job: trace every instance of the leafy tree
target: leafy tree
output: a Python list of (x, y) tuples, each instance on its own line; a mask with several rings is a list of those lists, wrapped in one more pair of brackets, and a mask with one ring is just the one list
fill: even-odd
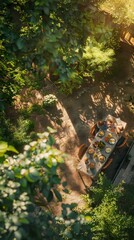
[[(40, 240), (45, 239), (49, 240), (50, 239), (56, 240), (57, 239), (82, 239), (91, 236), (90, 226), (87, 223), (82, 215), (81, 216), (74, 210), (77, 204), (62, 204), (62, 215), (59, 217), (54, 217), (49, 206), (49, 202), (55, 197), (58, 201), (62, 201), (62, 197), (57, 188), (60, 183), (60, 179), (58, 176), (57, 171), (58, 167), (63, 161), (64, 155), (52, 147), (54, 140), (51, 135), (54, 131), (51, 129), (48, 130), (52, 133), (47, 132), (38, 135), (41, 137), (36, 141), (29, 143), (31, 144), (25, 146), (23, 153), (10, 157), (5, 153), (8, 151), (12, 151), (17, 153), (16, 149), (5, 142), (0, 142), (0, 219), (0, 230), (1, 232), (0, 239), (18, 240), (20, 239), (24, 240), (27, 239), (32, 240), (36, 239)], [(63, 187), (65, 187), (66, 183), (63, 183)]]
[[(54, 140), (51, 135), (54, 131), (50, 128), (49, 131), (39, 135), (41, 137), (36, 141), (32, 142), (24, 147), (24, 152), (20, 154), (11, 157), (6, 154), (7, 151), (11, 151), (17, 154), (16, 149), (5, 142), (0, 142), (0, 223), (0, 230), (1, 232), (0, 239), (19, 240), (32, 240), (36, 239), (40, 240), (44, 239), (49, 240), (67, 240), (106, 239), (132, 239), (133, 229), (133, 218), (126, 214), (124, 210), (119, 211), (118, 204), (118, 200), (122, 195), (124, 189), (120, 186), (115, 188), (107, 182), (104, 181), (105, 179), (101, 177), (97, 186), (91, 188), (92, 196), (90, 199), (90, 204), (86, 210), (78, 211), (76, 203), (68, 204), (62, 204), (62, 211), (61, 216), (56, 217), (52, 214), (49, 202), (55, 197), (58, 201), (62, 201), (62, 196), (58, 190), (58, 186), (61, 182), (57, 173), (58, 167), (63, 161), (64, 155), (56, 149), (52, 147)], [(65, 187), (66, 183), (62, 183), (63, 187)]]
[(1, 85), (1, 89), (0, 100), (3, 101), (3, 111), (6, 102), (11, 103), (12, 99), (13, 96), (23, 87), (25, 83), (24, 78), (26, 71), (21, 69), (20, 66), (17, 65), (17, 62), (15, 57), (11, 59), (11, 56), (8, 55), (8, 51), (6, 49), (3, 45), (3, 41), (0, 41), (0, 51), (1, 55), (0, 64)]
[(103, 0), (100, 6), (101, 9), (106, 12), (112, 15), (113, 18), (116, 23), (126, 25), (124, 26), (129, 26), (129, 25), (134, 23), (134, 7), (133, 0), (127, 0), (129, 1), (121, 0)]
[(92, 239), (95, 240), (107, 239), (112, 240), (112, 239), (116, 240), (125, 239), (123, 240), (133, 239), (134, 234), (134, 230), (133, 226), (134, 222), (134, 218), (126, 213), (127, 209), (121, 208), (120, 204), (120, 200), (124, 194), (124, 189), (122, 185), (122, 184), (116, 187), (115, 187), (104, 177), (100, 175), (97, 186), (91, 187), (91, 193), (90, 193), (92, 197), (91, 200), (93, 206), (92, 213), (92, 225), (93, 223), (91, 230), (93, 235)]
[(86, 47), (85, 48), (85, 52), (83, 53), (83, 57), (81, 61), (79, 66), (82, 71), (86, 77), (89, 76), (94, 77), (95, 73), (98, 72), (105, 72), (109, 70), (112, 65), (114, 60), (115, 60), (114, 57), (115, 54), (113, 49), (109, 48), (106, 49), (103, 43), (98, 43), (94, 40), (93, 42), (91, 39), (87, 39)]
[[(98, 1), (90, 1), (86, 0), (80, 1), (72, 0), (74, 1), (66, 0), (62, 1), (50, 0), (45, 1), (41, 0), (32, 1), (30, 0), (17, 1), (13, 0), (5, 0), (1, 6), (1, 32), (2, 46), (6, 49), (7, 55), (10, 61), (15, 61), (16, 67), (21, 66), (21, 69), (28, 69), (34, 71), (38, 71), (38, 67), (45, 72), (49, 72), (52, 79), (57, 77), (65, 90), (71, 93), (73, 89), (81, 84), (83, 79), (83, 71), (79, 72), (79, 62), (82, 60), (85, 49), (87, 39), (90, 35), (97, 40), (98, 38), (102, 41), (108, 42), (107, 40), (112, 38), (109, 35), (100, 30), (106, 26), (99, 23), (104, 21), (104, 15), (98, 11)], [(104, 43), (103, 48), (104, 52), (107, 47)], [(95, 62), (91, 57), (88, 61)], [(93, 47), (94, 47), (94, 41), (92, 41)], [(94, 27), (98, 25), (98, 29)], [(106, 62), (110, 62), (108, 58)], [(5, 69), (9, 69), (7, 65)], [(92, 71), (96, 71), (95, 67)], [(97, 71), (100, 70), (98, 66)], [(99, 44), (97, 48), (100, 48)], [(100, 53), (102, 53), (100, 49)], [(111, 58), (110, 63), (111, 65)]]
[[(61, 195), (56, 189), (56, 185), (60, 183), (60, 180), (57, 174), (57, 169), (58, 163), (64, 162), (62, 156), (61, 158), (61, 154), (58, 150), (50, 148), (53, 143), (53, 139), (49, 133), (44, 133), (38, 141), (31, 142), (30, 145), (26, 145), (23, 154), (16, 155), (12, 157), (10, 157), (3, 155), (7, 150), (17, 152), (12, 146), (8, 146), (7, 142), (0, 142), (0, 173), (0, 191), (1, 195), (0, 200), (0, 228), (1, 234), (0, 239), (33, 239), (32, 236), (36, 239), (42, 239), (43, 235), (48, 234), (46, 232), (48, 221), (44, 227), (45, 222), (50, 220), (51, 218), (50, 214), (46, 212), (42, 213), (38, 210), (35, 204), (34, 197), (38, 195), (38, 191), (42, 193), (44, 197), (43, 199), (47, 206), (48, 202), (51, 201), (54, 195), (59, 200), (61, 200)], [(44, 223), (41, 223), (42, 219), (44, 219)], [(36, 227), (33, 227), (35, 223)]]

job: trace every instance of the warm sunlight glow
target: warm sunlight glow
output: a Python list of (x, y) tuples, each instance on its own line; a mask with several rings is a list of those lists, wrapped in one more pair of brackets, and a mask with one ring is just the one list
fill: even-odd
[(109, 108), (113, 108), (114, 103), (113, 102), (110, 96), (111, 95), (106, 95), (105, 99), (106, 107)]
[(91, 95), (92, 102), (93, 102), (95, 106), (101, 105), (100, 104), (103, 99), (103, 95), (99, 92), (96, 93)]

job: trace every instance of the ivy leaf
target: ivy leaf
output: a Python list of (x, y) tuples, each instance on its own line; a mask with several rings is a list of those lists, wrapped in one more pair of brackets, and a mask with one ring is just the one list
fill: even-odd
[(76, 212), (72, 211), (68, 216), (69, 219), (76, 219), (78, 214)]
[(44, 7), (43, 10), (46, 15), (49, 15), (49, 8), (48, 7)]
[(53, 192), (51, 191), (50, 190), (47, 198), (48, 203), (49, 202), (53, 200)]
[(65, 187), (67, 186), (67, 182), (65, 180), (63, 183), (62, 181), (62, 186)]
[(76, 222), (73, 227), (74, 232), (77, 234), (79, 234), (80, 230), (80, 223), (78, 222)]
[(25, 188), (27, 187), (27, 180), (24, 178), (22, 178), (20, 182), (22, 187)]
[(60, 202), (62, 201), (62, 197), (60, 193), (55, 189), (53, 189), (55, 195)]
[(68, 194), (69, 194), (69, 190), (65, 188), (66, 189), (63, 189), (64, 192)]
[(59, 179), (58, 175), (53, 175), (52, 179), (52, 183), (55, 184), (59, 184), (60, 182), (60, 177)]
[(20, 51), (23, 47), (24, 49), (24, 41), (20, 38), (19, 38), (16, 43), (17, 46)]
[(40, 176), (39, 177), (39, 172), (33, 167), (31, 167), (28, 172), (27, 171), (26, 177), (29, 182), (35, 182), (39, 180)]
[(75, 208), (76, 206), (77, 208), (77, 203), (71, 203), (70, 208), (71, 209)]
[(51, 147), (55, 142), (54, 138), (50, 135), (48, 141), (48, 143)]

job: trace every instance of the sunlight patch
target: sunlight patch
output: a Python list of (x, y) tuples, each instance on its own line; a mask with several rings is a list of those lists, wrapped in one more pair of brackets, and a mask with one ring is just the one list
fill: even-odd
[(121, 106), (117, 106), (115, 110), (115, 113), (118, 114), (122, 113), (123, 111)]
[(98, 106), (96, 105), (100, 105), (100, 104), (103, 99), (103, 97), (101, 93), (99, 92), (93, 95), (92, 93), (91, 97), (92, 101), (94, 104), (94, 105)]
[(114, 103), (113, 102), (110, 96), (111, 95), (106, 95), (105, 99), (106, 107), (109, 108), (113, 108)]

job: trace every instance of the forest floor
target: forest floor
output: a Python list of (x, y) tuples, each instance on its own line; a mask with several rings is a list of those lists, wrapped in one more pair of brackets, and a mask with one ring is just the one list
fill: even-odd
[[(105, 117), (109, 114), (120, 117), (123, 121), (127, 122), (127, 130), (134, 128), (133, 121), (134, 123), (134, 106), (129, 101), (130, 96), (134, 96), (134, 50), (133, 46), (122, 43), (122, 47), (118, 54), (118, 57), (114, 69), (113, 77), (106, 79), (97, 79), (94, 81), (86, 81), (84, 85), (79, 89), (74, 91), (72, 95), (67, 96), (64, 94), (59, 92), (56, 86), (50, 81), (44, 81), (44, 87), (39, 91), (35, 90), (31, 91), (25, 90), (22, 95), (20, 100), (21, 104), (27, 105), (30, 103), (40, 103), (45, 95), (50, 93), (56, 95), (58, 102), (55, 109), (46, 111), (43, 114), (35, 113), (31, 117), (35, 124), (35, 132), (45, 132), (48, 125), (58, 131), (55, 135), (56, 147), (68, 155), (63, 165), (61, 166), (60, 173), (62, 181), (67, 181), (67, 187), (69, 191), (69, 194), (62, 193), (64, 203), (69, 203), (76, 202), (80, 208), (84, 206), (85, 203), (81, 195), (85, 193), (85, 187), (76, 169), (78, 161), (78, 148), (81, 143), (88, 143), (89, 133), (90, 128), (93, 123)], [(53, 212), (56, 214), (60, 214), (60, 203), (56, 202), (53, 206)], [(89, 186), (92, 184), (91, 180), (87, 177), (83, 175), (86, 185)]]

